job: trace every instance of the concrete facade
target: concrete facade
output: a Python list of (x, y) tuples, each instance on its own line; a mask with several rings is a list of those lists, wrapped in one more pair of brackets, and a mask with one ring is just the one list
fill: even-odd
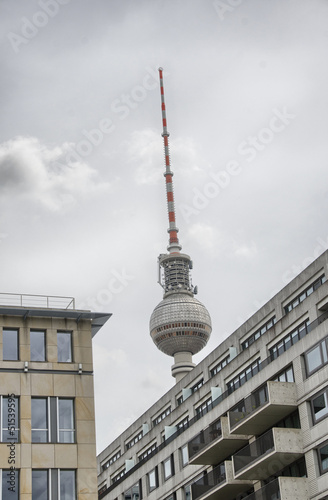
[(109, 500), (135, 500), (143, 498), (158, 500), (202, 500), (213, 498), (258, 500), (267, 498), (328, 500), (328, 320), (328, 250), (261, 308), (109, 445), (97, 457), (99, 498)]
[[(58, 500), (69, 498), (81, 500), (97, 500), (95, 425), (92, 351), (92, 332), (95, 321), (103, 324), (109, 316), (68, 309), (9, 307), (0, 305), (0, 377), (1, 399), (1, 429), (0, 458), (2, 499), (14, 499), (31, 500), (35, 498)], [(9, 426), (6, 422), (10, 415), (14, 420), (17, 431), (8, 436)], [(58, 346), (59, 332), (67, 341), (63, 348)], [(11, 483), (6, 484), (11, 471), (15, 471)], [(67, 357), (65, 361), (57, 359), (67, 350)], [(44, 417), (37, 408), (39, 404), (44, 408)], [(16, 356), (14, 346), (18, 351)]]

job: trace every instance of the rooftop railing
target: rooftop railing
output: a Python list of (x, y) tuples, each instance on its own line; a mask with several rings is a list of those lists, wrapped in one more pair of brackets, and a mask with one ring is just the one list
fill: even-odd
[(73, 297), (53, 296), (36, 295), (28, 294), (0, 293), (0, 306), (17, 307), (45, 308), (50, 309), (75, 309), (75, 300)]

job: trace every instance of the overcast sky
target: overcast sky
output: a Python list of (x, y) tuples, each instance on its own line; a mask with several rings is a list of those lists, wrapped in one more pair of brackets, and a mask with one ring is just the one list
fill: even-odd
[(194, 262), (193, 283), (199, 287), (198, 299), (206, 305), (212, 317), (213, 331), (207, 347), (193, 359), (198, 362), (272, 296), (328, 247), (328, 140), (327, 0), (14, 0), (0, 0), (1, 12), (0, 234), (1, 292), (75, 296), (78, 307), (114, 313), (94, 340), (95, 387), (98, 452), (109, 443), (175, 383), (169, 371), (174, 360), (157, 350), (149, 335), (149, 317), (163, 295), (157, 280), (157, 255), (166, 251), (168, 239), (158, 68), (163, 66), (170, 144), (180, 242)]

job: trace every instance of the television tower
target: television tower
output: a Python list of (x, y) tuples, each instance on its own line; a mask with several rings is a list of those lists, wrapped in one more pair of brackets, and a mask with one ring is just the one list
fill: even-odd
[(172, 367), (172, 376), (176, 378), (176, 382), (182, 379), (195, 365), (192, 361), (192, 355), (197, 353), (206, 345), (211, 333), (211, 319), (206, 307), (193, 296), (197, 293), (197, 287), (192, 286), (190, 272), (193, 263), (188, 255), (180, 252), (182, 248), (179, 242), (176, 221), (173, 188), (173, 172), (171, 171), (168, 140), (169, 134), (167, 130), (166, 110), (164, 97), (163, 74), (163, 69), (159, 68), (163, 132), (165, 159), (165, 173), (169, 226), (168, 230), (169, 238), (168, 253), (158, 256), (159, 278), (158, 282), (164, 289), (163, 299), (155, 308), (150, 319), (150, 334), (157, 347), (166, 354), (174, 357), (174, 363)]

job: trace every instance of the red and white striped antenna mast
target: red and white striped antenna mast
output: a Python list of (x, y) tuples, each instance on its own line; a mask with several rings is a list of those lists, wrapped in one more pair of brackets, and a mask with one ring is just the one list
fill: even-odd
[(174, 201), (173, 182), (173, 173), (171, 170), (169, 148), (168, 141), (169, 133), (167, 129), (166, 109), (164, 96), (163, 73), (163, 68), (160, 67), (159, 70), (162, 114), (163, 130), (162, 136), (164, 140), (165, 164), (166, 170), (164, 174), (166, 181), (167, 202), (169, 223), (169, 242), (168, 251), (171, 253), (179, 253), (182, 247), (179, 243), (178, 234), (177, 234), (179, 230), (176, 225), (176, 218)]

